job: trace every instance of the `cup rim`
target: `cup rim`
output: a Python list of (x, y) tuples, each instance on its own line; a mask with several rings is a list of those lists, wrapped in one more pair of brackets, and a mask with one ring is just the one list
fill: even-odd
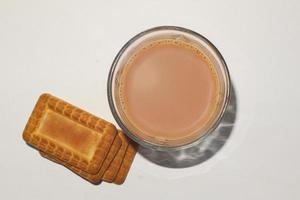
[[(107, 86), (107, 95), (109, 106), (115, 120), (120, 127), (128, 137), (144, 147), (146, 147), (161, 151), (175, 151), (189, 148), (200, 143), (201, 142), (216, 129), (220, 122), (224, 114), (227, 107), (231, 91), (231, 83), (229, 71), (226, 63), (224, 58), (220, 52), (213, 43), (209, 41), (206, 37), (196, 32), (189, 29), (177, 26), (158, 26), (146, 30), (139, 33), (133, 37), (127, 42), (123, 46), (119, 51), (113, 61), (108, 75)], [(195, 140), (185, 144), (177, 146), (165, 146), (148, 142), (141, 139), (132, 133), (131, 132), (122, 121), (117, 111), (114, 100), (112, 92), (113, 83), (113, 79), (118, 62), (121, 57), (128, 47), (138, 39), (150, 33), (158, 31), (162, 31), (163, 30), (167, 30), (183, 32), (194, 36), (199, 38), (207, 43), (212, 49), (223, 64), (225, 74), (226, 78), (226, 83), (228, 86), (225, 90), (225, 101), (221, 109), (217, 119), (209, 129), (201, 136)]]

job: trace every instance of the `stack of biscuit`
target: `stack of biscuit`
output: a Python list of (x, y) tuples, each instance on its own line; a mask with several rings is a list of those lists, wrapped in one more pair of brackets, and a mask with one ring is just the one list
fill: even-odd
[(23, 136), (24, 140), (31, 146), (35, 148), (39, 151), (41, 156), (64, 166), (85, 179), (94, 184), (98, 184), (102, 181), (118, 184), (122, 184), (125, 180), (137, 150), (137, 145), (120, 131), (116, 129), (114, 125), (51, 95), (43, 93), (40, 97), (29, 119), (24, 131)]

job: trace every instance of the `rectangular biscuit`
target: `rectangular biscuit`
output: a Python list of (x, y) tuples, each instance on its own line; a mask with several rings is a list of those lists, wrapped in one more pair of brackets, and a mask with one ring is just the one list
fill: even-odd
[(117, 175), (114, 180), (113, 183), (118, 184), (118, 185), (123, 184), (127, 176), (132, 163), (137, 151), (138, 146), (137, 145), (135, 142), (131, 141), (130, 142), (128, 146), (123, 160), (120, 168)]
[(44, 157), (52, 161), (62, 165), (66, 167), (78, 175), (85, 179), (94, 184), (97, 184), (101, 182), (101, 179), (104, 173), (107, 169), (115, 156), (119, 150), (121, 146), (122, 142), (120, 138), (119, 136), (115, 137), (114, 141), (99, 171), (95, 174), (91, 174), (77, 168), (68, 164), (69, 163), (65, 163), (58, 159), (50, 155), (40, 151), (40, 154)]
[(48, 94), (43, 94), (40, 97), (31, 115), (23, 133), (23, 138), (27, 143), (41, 151), (88, 173), (95, 174), (99, 171), (105, 158), (116, 135), (117, 131), (113, 124), (108, 122), (78, 108), (66, 102)]
[(129, 144), (129, 139), (125, 134), (120, 131), (119, 130), (118, 135), (122, 140), (122, 144), (120, 148), (120, 149), (115, 157), (111, 163), (109, 167), (104, 174), (102, 178), (103, 181), (109, 182), (113, 182), (120, 168), (126, 152), (127, 148)]

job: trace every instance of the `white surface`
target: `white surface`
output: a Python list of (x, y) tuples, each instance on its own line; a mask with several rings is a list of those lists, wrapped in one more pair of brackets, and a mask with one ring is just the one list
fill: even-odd
[[(0, 105), (1, 114), (0, 127), (1, 136), (0, 141), (0, 199), (138, 199), (245, 199), (300, 199), (300, 129), (299, 125), (300, 97), (299, 77), (300, 71), (299, 55), (300, 51), (300, 4), (298, 0), (283, 1), (276, 0), (226, 1), (156, 1), (62, 1), (24, 1), (0, 0), (0, 90), (1, 94)], [(114, 121), (109, 109), (106, 96), (106, 82), (109, 69), (114, 57), (123, 44), (135, 34), (145, 29), (159, 25), (176, 25), (186, 27), (203, 34), (215, 44), (226, 59), (237, 94), (238, 104), (237, 120), (230, 138), (222, 149), (212, 158), (200, 165), (183, 169), (170, 169), (161, 167), (137, 156), (129, 175), (124, 185), (120, 186), (105, 183), (98, 186), (93, 186), (64, 168), (41, 158), (36, 151), (26, 145), (21, 136), (24, 126), (38, 96), (43, 92), (51, 93), (108, 120)]]

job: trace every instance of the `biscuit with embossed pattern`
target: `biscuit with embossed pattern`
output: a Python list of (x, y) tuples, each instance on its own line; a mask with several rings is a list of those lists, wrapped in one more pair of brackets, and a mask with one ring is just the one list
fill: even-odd
[(23, 138), (28, 144), (49, 155), (79, 169), (91, 174), (95, 174), (98, 173), (115, 138), (117, 131), (114, 125), (89, 113), (82, 110), (66, 102), (48, 94), (43, 94), (40, 97), (31, 115), (23, 133)]

